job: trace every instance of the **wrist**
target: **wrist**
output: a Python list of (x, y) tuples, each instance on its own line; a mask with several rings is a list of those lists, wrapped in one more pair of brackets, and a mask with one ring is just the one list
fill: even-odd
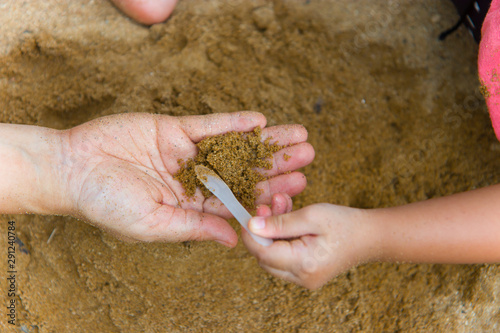
[(384, 255), (384, 242), (383, 238), (384, 232), (382, 225), (378, 221), (378, 209), (357, 209), (357, 220), (359, 221), (360, 239), (362, 250), (362, 258), (361, 256), (362, 263), (366, 263), (383, 261)]
[(0, 213), (9, 214), (23, 214), (27, 213), (46, 214), (67, 214), (70, 206), (64, 189), (65, 185), (62, 176), (64, 172), (63, 153), (63, 137), (61, 131), (35, 126), (22, 125), (0, 124), (0, 154), (3, 158), (0, 162)]
[(370, 210), (370, 217), (372, 221), (374, 232), (377, 236), (377, 257), (374, 261), (391, 262), (399, 262), (404, 259), (404, 252), (406, 251), (404, 247), (402, 248), (399, 240), (401, 233), (400, 227), (403, 227), (402, 222), (400, 219), (400, 214), (394, 211), (394, 208), (378, 208)]
[(349, 267), (371, 262), (379, 261), (381, 257), (382, 246), (382, 242), (381, 238), (382, 232), (378, 224), (373, 222), (375, 222), (373, 217), (374, 209), (364, 209), (333, 205), (334, 204), (324, 204), (328, 210), (326, 216), (333, 221), (338, 221), (338, 223), (331, 223), (335, 228), (330, 228), (329, 233), (334, 240), (339, 239), (347, 256), (346, 258)]

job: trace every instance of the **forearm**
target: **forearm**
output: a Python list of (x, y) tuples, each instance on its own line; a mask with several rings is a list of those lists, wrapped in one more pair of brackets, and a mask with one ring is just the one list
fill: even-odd
[(393, 262), (434, 263), (489, 263), (500, 262), (500, 185), (496, 185), (481, 189), (393, 208), (375, 209), (369, 213), (377, 230), (380, 251), (377, 260)]
[(0, 214), (22, 214), (27, 213), (50, 214), (65, 214), (67, 209), (65, 195), (61, 190), (62, 186), (60, 174), (63, 166), (62, 155), (62, 137), (59, 131), (41, 127), (24, 125), (0, 124)]

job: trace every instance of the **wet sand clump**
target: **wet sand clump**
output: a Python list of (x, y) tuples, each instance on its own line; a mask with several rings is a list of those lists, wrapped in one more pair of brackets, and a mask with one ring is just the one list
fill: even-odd
[(206, 198), (212, 195), (209, 191), (196, 176), (195, 165), (203, 165), (215, 171), (226, 183), (241, 203), (248, 208), (254, 208), (256, 196), (260, 193), (256, 188), (256, 184), (267, 178), (256, 170), (256, 168), (271, 169), (273, 165), (272, 160), (272, 154), (282, 148), (278, 144), (270, 144), (271, 137), (262, 142), (261, 137), (262, 130), (260, 127), (256, 127), (253, 132), (246, 133), (232, 132), (207, 138), (197, 144), (199, 151), (197, 156), (193, 159), (178, 161), (181, 168), (174, 176), (184, 187), (186, 196), (193, 197), (197, 187), (201, 189), (203, 194)]

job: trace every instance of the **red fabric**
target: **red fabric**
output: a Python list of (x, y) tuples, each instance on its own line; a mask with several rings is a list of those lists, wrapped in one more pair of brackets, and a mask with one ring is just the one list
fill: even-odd
[(500, 141), (500, 0), (493, 0), (482, 27), (482, 36), (479, 48), (478, 63), (478, 68), (479, 76), (492, 122), (497, 137)]

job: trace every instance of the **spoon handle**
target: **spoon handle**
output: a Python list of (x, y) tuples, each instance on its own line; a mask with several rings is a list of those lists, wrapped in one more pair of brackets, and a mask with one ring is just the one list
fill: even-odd
[(248, 222), (252, 216), (248, 212), (239, 202), (225, 182), (216, 174), (211, 170), (203, 166), (199, 165), (195, 167), (195, 171), (199, 180), (221, 201), (238, 221), (241, 225), (252, 237), (259, 245), (268, 246), (273, 243), (273, 239), (264, 238), (254, 234), (248, 229)]

